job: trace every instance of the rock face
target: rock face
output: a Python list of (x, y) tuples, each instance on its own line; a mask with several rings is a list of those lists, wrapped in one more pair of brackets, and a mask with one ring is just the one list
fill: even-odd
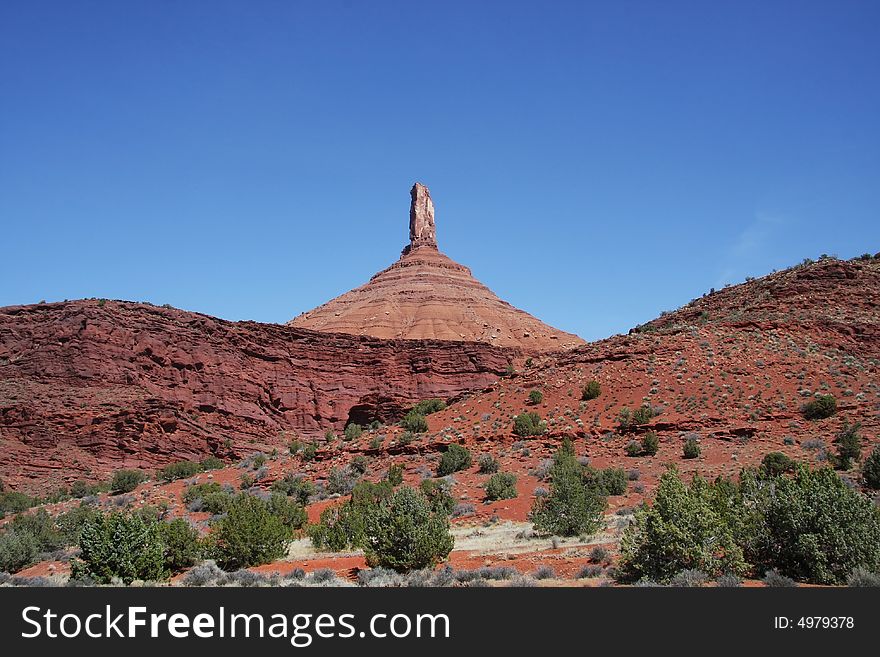
[(329, 427), (340, 431), (348, 422), (393, 421), (418, 400), (435, 397), (448, 398), (492, 384), (505, 372), (515, 352), (477, 343), (443, 343), (435, 341), (390, 341), (248, 322), (229, 322), (194, 313), (134, 303), (94, 300), (0, 308), (0, 478), (8, 484), (62, 482), (76, 477), (105, 475), (118, 467), (153, 467), (184, 458), (202, 458), (209, 454), (232, 457), (283, 444), (295, 434), (320, 438)]
[(417, 182), (411, 190), (410, 223), (410, 244), (405, 247), (399, 261), (375, 275), (365, 284), (291, 320), (288, 325), (322, 331), (394, 339), (434, 339), (458, 341), (477, 341), (504, 347), (512, 347), (534, 353), (561, 350), (585, 344), (581, 338), (549, 326), (527, 313), (508, 304), (472, 276), (468, 268), (455, 262), (439, 251), (437, 246), (433, 204), (428, 188)]

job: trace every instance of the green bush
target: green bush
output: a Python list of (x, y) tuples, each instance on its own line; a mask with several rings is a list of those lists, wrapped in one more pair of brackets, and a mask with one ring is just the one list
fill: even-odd
[(315, 494), (315, 485), (301, 474), (286, 473), (282, 478), (275, 481), (271, 486), (271, 490), (293, 498), (299, 502), (299, 504), (305, 506), (308, 502), (311, 496)]
[(449, 445), (446, 451), (442, 454), (438, 468), (438, 476), (446, 476), (458, 471), (469, 468), (472, 463), (471, 453), (463, 446), (454, 443)]
[(94, 505), (82, 503), (80, 505), (58, 516), (55, 521), (63, 537), (63, 545), (78, 545), (80, 540), (81, 532), (82, 528), (89, 522), (93, 520), (100, 512)]
[(359, 475), (363, 475), (367, 472), (368, 466), (368, 462), (366, 456), (359, 454), (354, 457), (349, 465), (351, 471)]
[(598, 381), (592, 380), (582, 388), (581, 395), (581, 401), (587, 401), (595, 399), (599, 397), (601, 393), (601, 387)]
[(406, 415), (401, 422), (401, 426), (406, 430), (412, 433), (423, 433), (428, 431), (428, 424), (424, 415), (414, 410), (410, 410)]
[(742, 550), (736, 543), (733, 530), (725, 521), (725, 516), (716, 509), (712, 488), (702, 478), (695, 476), (690, 486), (684, 485), (675, 469), (669, 469), (661, 477), (655, 500), (651, 506), (644, 505), (636, 511), (634, 522), (624, 531), (621, 543), (621, 557), (618, 570), (620, 579), (631, 580), (648, 579), (659, 582), (667, 582), (680, 571), (698, 569), (714, 577), (727, 573), (743, 574), (747, 569)]
[(766, 475), (772, 477), (793, 471), (796, 466), (796, 462), (782, 452), (772, 452), (765, 455), (761, 463), (761, 472)]
[(434, 511), (448, 515), (451, 513), (455, 505), (455, 500), (451, 494), (448, 483), (444, 480), (424, 479), (420, 484), (420, 490), (429, 502)]
[(630, 440), (626, 445), (624, 449), (627, 456), (632, 457), (640, 457), (643, 453), (643, 448), (640, 442), (634, 440)]
[(28, 509), (37, 504), (37, 500), (23, 493), (16, 491), (5, 491), (0, 493), (0, 519), (9, 513), (19, 513)]
[(486, 500), (491, 501), (506, 499), (512, 499), (517, 497), (516, 483), (517, 479), (515, 475), (511, 473), (500, 472), (492, 475), (485, 484)]
[(549, 475), (551, 486), (550, 494), (536, 499), (530, 514), (531, 519), (537, 530), (544, 533), (570, 536), (595, 533), (602, 526), (604, 513), (607, 503), (606, 497), (595, 481), (576, 460), (571, 442), (566, 438), (562, 445), (555, 454)]
[(402, 486), (389, 498), (380, 503), (376, 512), (367, 517), (365, 532), (365, 552), (368, 564), (372, 567), (383, 567), (405, 572), (431, 566), (444, 559), (452, 549), (454, 542), (449, 530), (448, 516), (433, 510), (424, 495), (409, 486)]
[(838, 453), (837, 466), (843, 470), (848, 470), (852, 465), (852, 461), (856, 461), (860, 460), (861, 454), (861, 438), (859, 431), (861, 427), (861, 423), (856, 423), (852, 425), (845, 423), (842, 429), (835, 438)]
[(873, 571), (880, 569), (880, 510), (867, 497), (852, 489), (830, 468), (810, 470), (799, 464), (794, 477), (777, 477), (768, 485), (751, 484), (754, 491), (750, 496), (761, 520), (751, 541), (754, 562), (765, 569), (775, 566), (781, 574), (799, 580), (821, 584), (842, 584), (854, 569), (861, 568)]
[(136, 489), (138, 485), (146, 480), (146, 475), (142, 472), (138, 470), (123, 469), (115, 472), (110, 483), (110, 489), (113, 494), (127, 493)]
[(649, 431), (642, 437), (641, 444), (641, 450), (644, 455), (651, 456), (656, 455), (659, 448), (659, 439), (655, 431)]
[(158, 478), (163, 481), (170, 482), (179, 479), (192, 477), (202, 471), (202, 466), (198, 463), (191, 461), (180, 461), (166, 466), (158, 471)]
[(75, 480), (70, 486), (69, 492), (71, 497), (78, 499), (97, 494), (97, 487), (82, 480)]
[(315, 459), (317, 454), (318, 447), (316, 441), (311, 442), (303, 447), (300, 453), (302, 460), (307, 462)]
[(628, 482), (627, 475), (624, 469), (611, 467), (599, 470), (595, 472), (597, 486), (603, 491), (606, 496), (618, 495), (622, 495), (626, 493)]
[(358, 424), (354, 423), (349, 423), (345, 428), (344, 432), (344, 436), (345, 440), (350, 441), (355, 440), (361, 436), (363, 432), (363, 428)]
[(826, 395), (818, 395), (812, 400), (804, 404), (801, 409), (802, 414), (806, 419), (811, 420), (825, 419), (834, 415), (837, 409), (837, 402), (833, 395), (828, 394)]
[(200, 540), (199, 534), (184, 518), (178, 518), (168, 522), (158, 522), (159, 534), (164, 550), (164, 566), (172, 572), (179, 572), (196, 564), (203, 558), (203, 546)]
[(319, 522), (308, 527), (307, 532), (314, 546), (319, 549), (324, 549), (338, 552), (352, 547), (363, 547), (366, 518), (376, 510), (380, 501), (390, 496), (394, 490), (388, 480), (377, 484), (366, 481), (360, 481), (355, 485), (349, 500), (344, 503), (328, 507), (322, 511)]
[(190, 485), (185, 489), (182, 497), (185, 504), (192, 507), (199, 499), (201, 502), (196, 510), (203, 511), (216, 515), (221, 514), (225, 512), (232, 495), (219, 484), (215, 482), (208, 482)]
[(880, 489), (880, 446), (876, 446), (873, 450), (870, 455), (865, 461), (862, 468), (862, 475), (867, 486), (873, 489)]
[(108, 515), (99, 514), (86, 522), (82, 528), (79, 542), (80, 552), (79, 559), (72, 562), (72, 578), (77, 579), (91, 579), (100, 584), (108, 584), (117, 577), (128, 586), (135, 580), (158, 581), (167, 578), (164, 548), (158, 523), (146, 521), (142, 516), (113, 513)]
[(343, 495), (350, 493), (353, 489), (359, 478), (357, 474), (353, 472), (348, 468), (340, 468), (332, 467), (328, 474), (326, 487), (327, 493)]
[(403, 481), (404, 466), (399, 463), (393, 463), (389, 465), (386, 479), (393, 487), (399, 486)]
[(214, 556), (222, 568), (229, 570), (235, 570), (268, 563), (284, 556), (291, 537), (291, 531), (282, 518), (275, 514), (268, 503), (256, 497), (243, 493), (233, 497), (229, 504), (226, 515), (220, 519), (212, 536)]
[(543, 421), (538, 413), (532, 412), (524, 412), (514, 417), (514, 433), (519, 436), (524, 437), (543, 434), (546, 429), (546, 422)]
[(267, 502), (268, 508), (271, 513), (280, 519), (282, 523), (291, 533), (295, 530), (301, 529), (307, 522), (308, 518), (304, 507), (295, 500), (290, 498), (282, 493), (275, 492), (271, 494)]
[(641, 406), (632, 413), (632, 423), (635, 425), (640, 425), (645, 424), (651, 420), (654, 416), (654, 411), (650, 405), (645, 404)]
[(201, 470), (206, 471), (220, 469), (225, 468), (225, 463), (220, 459), (214, 456), (209, 456), (204, 459), (200, 462)]
[(428, 399), (419, 402), (412, 410), (417, 413), (425, 416), (446, 409), (446, 403), (441, 399), (434, 399)]
[(479, 456), (478, 459), (479, 472), (483, 474), (491, 474), (497, 472), (499, 469), (500, 465), (497, 459), (490, 454), (484, 453)]
[(7, 529), (0, 534), (0, 572), (14, 573), (35, 562), (40, 551), (35, 538), (27, 532), (18, 532), (13, 529)]
[(528, 399), (530, 404), (535, 405), (540, 404), (543, 400), (543, 394), (540, 390), (534, 389), (528, 394)]
[(701, 453), (697, 438), (693, 436), (689, 436), (686, 440), (683, 449), (683, 458), (690, 459), (698, 458)]

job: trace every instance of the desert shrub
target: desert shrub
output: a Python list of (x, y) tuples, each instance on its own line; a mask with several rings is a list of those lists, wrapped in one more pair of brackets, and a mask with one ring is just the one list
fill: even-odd
[(699, 458), (701, 451), (697, 438), (694, 436), (689, 436), (686, 440), (683, 449), (683, 458), (690, 459)]
[(730, 573), (726, 573), (715, 579), (717, 587), (728, 588), (734, 588), (742, 586), (742, 578), (735, 574)]
[(556, 573), (552, 567), (544, 565), (536, 569), (532, 576), (536, 580), (541, 580), (552, 579), (556, 577)]
[(626, 472), (621, 468), (613, 468), (613, 467), (595, 471), (596, 483), (597, 487), (603, 491), (606, 496), (618, 495), (622, 495), (626, 493), (628, 482)]
[(852, 465), (852, 461), (859, 461), (861, 454), (861, 438), (859, 431), (861, 427), (861, 423), (856, 423), (852, 425), (845, 423), (842, 430), (838, 433), (834, 441), (837, 445), (838, 456), (837, 461), (837, 466), (843, 470), (848, 470)]
[(453, 443), (449, 445), (446, 451), (442, 453), (438, 468), (438, 476), (446, 476), (470, 467), (472, 463), (472, 459), (469, 450), (458, 444)]
[(345, 440), (350, 441), (354, 440), (360, 437), (363, 432), (363, 428), (359, 424), (353, 423), (349, 423), (345, 428), (344, 432), (344, 436)]
[(782, 452), (770, 452), (763, 457), (761, 464), (761, 472), (768, 476), (774, 477), (794, 470), (796, 466), (796, 462)]
[(146, 480), (146, 475), (142, 472), (138, 470), (123, 469), (115, 472), (114, 473), (110, 483), (110, 489), (113, 494), (127, 493), (133, 491), (138, 485)]
[(855, 568), (880, 570), (880, 511), (867, 497), (852, 489), (830, 468), (811, 470), (799, 465), (793, 477), (777, 477), (770, 482), (755, 484), (746, 476), (746, 485), (755, 488), (747, 493), (759, 516), (750, 541), (754, 563), (765, 568), (775, 567), (784, 575), (798, 580), (822, 584), (841, 584)]
[(594, 563), (601, 563), (605, 561), (609, 558), (610, 554), (608, 550), (601, 546), (596, 546), (591, 549), (589, 555), (589, 559)]
[(488, 474), (496, 473), (499, 469), (500, 465), (497, 459), (490, 454), (483, 453), (478, 458), (479, 473)]
[(501, 472), (492, 475), (485, 485), (486, 499), (490, 501), (506, 499), (512, 499), (517, 497), (516, 483), (517, 479), (514, 474)]
[(832, 416), (836, 413), (837, 407), (836, 399), (833, 395), (828, 394), (824, 395), (818, 395), (812, 400), (806, 403), (802, 406), (801, 411), (805, 419), (812, 420), (824, 419)]
[(593, 533), (601, 527), (607, 500), (602, 491), (575, 458), (574, 450), (570, 440), (566, 439), (555, 454), (549, 475), (551, 486), (550, 495), (536, 498), (529, 517), (538, 531), (546, 533), (567, 536)]
[(424, 415), (413, 410), (410, 410), (405, 416), (401, 422), (401, 426), (407, 431), (413, 433), (423, 433), (428, 431), (428, 424)]
[(647, 431), (641, 439), (641, 453), (648, 456), (652, 456), (656, 455), (659, 448), (659, 439), (655, 431)]
[(19, 532), (12, 529), (7, 529), (0, 534), (0, 572), (14, 573), (35, 562), (40, 551), (36, 540), (33, 535), (26, 532)]
[(209, 482), (190, 485), (183, 492), (183, 500), (190, 510), (197, 511), (204, 511), (216, 515), (220, 514), (225, 512), (232, 495), (219, 484), (215, 482)]
[(300, 450), (300, 455), (303, 461), (311, 461), (315, 459), (317, 452), (318, 447), (316, 442), (312, 441), (311, 443), (304, 445), (301, 451)]
[(847, 578), (847, 586), (854, 587), (870, 587), (875, 588), (880, 587), (880, 572), (873, 572), (860, 568), (856, 568)]
[(158, 523), (160, 539), (163, 545), (165, 567), (172, 572), (178, 572), (195, 565), (201, 560), (203, 553), (203, 547), (198, 533), (184, 518), (179, 518), (166, 522)]
[(321, 514), (319, 522), (308, 527), (307, 532), (315, 548), (338, 552), (353, 547), (363, 547), (365, 519), (376, 510), (380, 501), (390, 496), (394, 490), (388, 480), (377, 484), (366, 481), (360, 481), (355, 485), (349, 500), (344, 503), (326, 508)]
[(543, 400), (543, 394), (540, 390), (534, 389), (528, 394), (528, 399), (530, 404), (535, 405), (540, 404)]
[(293, 498), (299, 502), (299, 504), (305, 506), (308, 502), (311, 496), (315, 494), (315, 485), (302, 474), (286, 473), (282, 478), (275, 481), (271, 486), (271, 490)]
[(245, 494), (239, 494), (230, 500), (226, 515), (220, 519), (212, 536), (213, 552), (218, 563), (226, 570), (243, 568), (264, 564), (278, 559), (284, 555), (291, 536), (290, 528), (286, 526), (281, 518), (273, 512), (268, 503), (256, 497)]
[(353, 472), (348, 468), (334, 468), (329, 469), (326, 488), (329, 493), (334, 494), (347, 494), (352, 491), (359, 478), (357, 474)]
[(71, 497), (78, 499), (88, 496), (96, 494), (96, 487), (89, 484), (82, 480), (75, 480), (70, 486), (69, 492)]
[(391, 497), (381, 501), (375, 513), (368, 516), (366, 520), (364, 547), (368, 563), (372, 567), (378, 566), (404, 572), (431, 566), (446, 558), (453, 546), (453, 538), (450, 533), (448, 516), (434, 510), (429, 502), (421, 492), (408, 486), (402, 486)]
[(768, 570), (762, 580), (765, 585), (769, 587), (797, 587), (797, 582), (791, 578), (780, 574), (776, 569)]
[(79, 545), (80, 549), (79, 559), (72, 561), (72, 579), (90, 579), (99, 584), (108, 584), (117, 577), (128, 586), (135, 580), (154, 581), (165, 579), (167, 575), (165, 564), (165, 550), (158, 523), (146, 521), (142, 516), (113, 513), (108, 515), (98, 514), (84, 524), (81, 530)]
[(709, 580), (708, 575), (703, 571), (696, 569), (690, 569), (681, 571), (673, 576), (669, 581), (669, 586), (680, 587), (700, 587), (705, 585)]
[(441, 399), (434, 398), (421, 401), (414, 406), (412, 410), (421, 415), (425, 416), (446, 409), (446, 403)]
[(637, 457), (642, 455), (643, 451), (642, 445), (636, 440), (630, 440), (626, 445), (624, 449), (627, 456), (632, 457)]
[(873, 450), (870, 455), (865, 461), (862, 468), (862, 475), (867, 486), (873, 489), (880, 489), (880, 446), (876, 446)]
[(159, 470), (157, 474), (159, 479), (166, 482), (170, 482), (179, 479), (192, 477), (202, 471), (202, 466), (198, 463), (191, 461), (182, 461), (170, 464)]
[(455, 504), (455, 500), (451, 494), (448, 482), (442, 479), (425, 479), (420, 484), (420, 491), (426, 498), (434, 511), (448, 515), (453, 511)]
[(280, 519), (282, 523), (290, 532), (302, 528), (308, 520), (306, 511), (298, 501), (289, 497), (282, 493), (275, 492), (271, 494), (267, 502), (269, 512)]
[(329, 445), (335, 442), (338, 438), (336, 434), (333, 430), (329, 429), (325, 432), (324, 438), (325, 442)]
[(514, 417), (514, 433), (519, 436), (524, 437), (543, 434), (546, 429), (546, 422), (543, 421), (538, 413), (532, 412), (524, 412)]
[(359, 475), (365, 474), (368, 468), (368, 462), (366, 457), (362, 454), (357, 454), (352, 460), (349, 465), (351, 471)]
[(55, 520), (43, 509), (39, 509), (33, 512), (19, 514), (14, 517), (7, 527), (19, 534), (27, 534), (33, 537), (39, 552), (50, 552), (56, 550), (65, 545), (65, 537), (57, 525)]
[(582, 388), (581, 395), (581, 401), (587, 401), (595, 399), (599, 397), (601, 393), (601, 387), (598, 381), (592, 380)]
[(207, 457), (200, 462), (201, 470), (206, 471), (220, 469), (225, 468), (225, 463), (220, 459), (212, 455), (212, 456)]
[(403, 481), (404, 466), (399, 463), (393, 463), (389, 465), (386, 479), (393, 487), (399, 486)]
[(680, 571), (697, 569), (714, 577), (726, 573), (744, 573), (747, 569), (742, 550), (736, 543), (733, 529), (727, 524), (725, 515), (718, 510), (711, 485), (696, 475), (689, 486), (682, 482), (675, 469), (669, 469), (661, 477), (654, 503), (649, 507), (644, 505), (636, 511), (634, 521), (624, 532), (621, 542), (621, 556), (618, 572), (619, 578), (630, 581), (648, 579), (659, 582), (667, 582)]
[(416, 436), (413, 432), (409, 431), (404, 431), (397, 437), (397, 441), (398, 445), (403, 446), (409, 445), (415, 440)]
[(653, 408), (648, 404), (644, 404), (635, 410), (632, 414), (632, 424), (637, 425), (647, 424), (655, 415)]
[(80, 538), (82, 529), (86, 523), (94, 519), (100, 512), (94, 505), (83, 502), (78, 506), (66, 512), (59, 515), (55, 520), (57, 526), (62, 535), (64, 545), (78, 545)]

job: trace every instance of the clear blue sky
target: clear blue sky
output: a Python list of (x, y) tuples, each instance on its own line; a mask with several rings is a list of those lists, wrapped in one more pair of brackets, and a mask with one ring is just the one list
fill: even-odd
[(439, 245), (499, 295), (553, 325), (593, 339), (624, 331), (706, 291), (825, 253), (848, 257), (880, 249), (880, 2), (867, 1), (605, 2), (318, 2), (18, 1), (0, 4), (0, 305), (90, 297), (148, 300), (227, 318), (282, 322), (363, 282), (396, 259), (407, 238), (409, 188), (416, 179), (427, 183), (436, 202)]

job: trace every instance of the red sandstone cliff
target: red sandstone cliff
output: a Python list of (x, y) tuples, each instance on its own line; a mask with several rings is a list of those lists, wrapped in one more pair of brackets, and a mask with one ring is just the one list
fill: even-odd
[(319, 436), (328, 428), (341, 429), (348, 421), (393, 420), (417, 400), (433, 397), (449, 398), (490, 384), (503, 374), (514, 352), (478, 343), (397, 340), (390, 341), (248, 322), (229, 322), (198, 314), (134, 303), (96, 300), (0, 308), (0, 477), (12, 485), (36, 477), (47, 483), (90, 473), (98, 475), (119, 467), (153, 467), (177, 459), (215, 454), (226, 457), (249, 452), (261, 446), (283, 444), (285, 431)]

